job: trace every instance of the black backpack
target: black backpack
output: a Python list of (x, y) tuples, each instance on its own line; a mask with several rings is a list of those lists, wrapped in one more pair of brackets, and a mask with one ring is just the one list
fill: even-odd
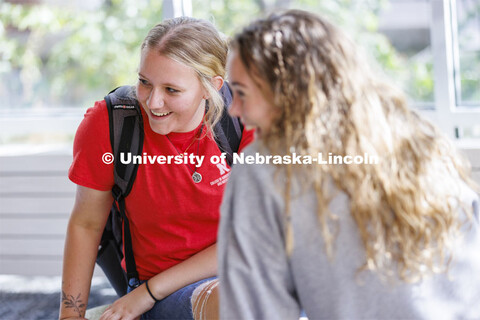
[[(130, 279), (137, 279), (133, 282), (138, 284), (138, 275), (133, 253), (128, 219), (125, 214), (125, 198), (130, 192), (136, 176), (138, 165), (133, 163), (123, 164), (119, 161), (114, 161), (114, 176), (115, 184), (112, 190), (114, 202), (103, 233), (98, 251), (96, 262), (102, 269), (112, 286), (120, 297), (126, 294)], [(120, 153), (130, 153), (134, 156), (142, 154), (144, 136), (143, 121), (139, 103), (135, 97), (133, 86), (122, 86), (111, 91), (105, 98), (109, 116), (110, 138), (114, 159), (120, 159)], [(232, 167), (233, 153), (238, 151), (242, 134), (243, 127), (238, 118), (229, 116), (228, 109), (232, 100), (232, 93), (226, 81), (220, 92), (223, 97), (225, 108), (221, 119), (214, 128), (216, 142), (220, 150), (226, 153), (226, 161)], [(126, 273), (120, 265), (123, 258), (122, 241), (122, 224), (124, 224)]]

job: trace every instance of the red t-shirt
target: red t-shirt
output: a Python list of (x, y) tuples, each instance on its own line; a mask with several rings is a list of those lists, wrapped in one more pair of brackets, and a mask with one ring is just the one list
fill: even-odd
[[(201, 183), (194, 183), (192, 176), (194, 165), (178, 164), (140, 164), (132, 190), (125, 202), (127, 215), (130, 222), (133, 249), (138, 272), (141, 280), (147, 279), (183, 261), (216, 242), (217, 230), (219, 219), (219, 210), (225, 185), (231, 169), (225, 164), (215, 165), (210, 162), (211, 156), (222, 154), (211, 135), (191, 144), (199, 128), (190, 132), (169, 134), (170, 141), (164, 136), (152, 131), (146, 114), (142, 111), (145, 133), (143, 152), (150, 156), (167, 155), (177, 155), (190, 145), (187, 152), (205, 156), (203, 163), (196, 171), (202, 175)], [(69, 179), (79, 185), (103, 191), (111, 190), (114, 184), (113, 164), (106, 165), (102, 161), (102, 154), (112, 151), (110, 143), (108, 114), (105, 101), (98, 101), (93, 108), (88, 109), (77, 131), (74, 143), (73, 162), (69, 171)], [(240, 146), (240, 150), (253, 140), (253, 130), (244, 130)], [(121, 263), (125, 269), (125, 260)]]

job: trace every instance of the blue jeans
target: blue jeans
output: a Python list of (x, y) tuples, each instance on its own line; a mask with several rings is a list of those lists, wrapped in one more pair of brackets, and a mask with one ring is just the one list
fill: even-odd
[[(156, 303), (153, 308), (141, 316), (142, 320), (152, 319), (159, 320), (163, 320), (184, 319), (193, 320), (193, 316), (191, 300), (192, 294), (196, 288), (204, 282), (216, 279), (218, 277), (213, 277), (204, 279), (186, 286), (178, 290)], [(129, 285), (128, 292), (133, 290)], [(131, 279), (131, 284), (135, 280)], [(141, 281), (140, 284), (141, 284), (146, 281)]]

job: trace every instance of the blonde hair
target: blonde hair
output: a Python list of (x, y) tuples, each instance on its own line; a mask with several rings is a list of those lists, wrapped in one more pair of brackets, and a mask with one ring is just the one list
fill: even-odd
[(209, 96), (208, 103), (208, 108), (204, 120), (211, 130), (220, 119), (224, 108), (224, 103), (220, 94), (211, 82), (212, 77), (219, 76), (225, 78), (225, 69), (228, 47), (226, 40), (216, 29), (211, 23), (205, 20), (197, 19), (189, 17), (177, 17), (179, 18), (168, 19), (152, 28), (144, 40), (141, 46), (142, 52), (145, 48), (157, 50), (158, 53), (194, 69), (197, 74), (199, 80), (207, 91)]
[[(286, 206), (286, 247), (289, 254), (293, 248), (293, 230), (290, 222), (291, 181), (294, 173), (305, 173), (317, 194), (317, 211), (328, 256), (332, 257), (332, 245), (335, 238), (335, 213), (328, 210), (329, 182), (333, 181), (335, 185), (349, 196), (351, 215), (358, 227), (366, 255), (365, 264), (361, 270), (368, 269), (390, 278), (397, 274), (403, 281), (416, 281), (431, 272), (446, 271), (453, 253), (450, 249), (451, 234), (457, 234), (466, 220), (460, 213), (460, 191), (464, 182), (475, 188), (475, 184), (469, 178), (469, 165), (439, 130), (407, 107), (403, 94), (373, 73), (362, 59), (356, 46), (337, 28), (322, 18), (307, 12), (291, 10), (252, 23), (234, 38), (230, 46), (237, 52), (252, 78), (259, 83), (263, 80), (265, 96), (273, 97), (274, 118), (270, 131), (262, 133), (262, 141), (272, 154), (283, 154), (294, 151), (298, 155), (313, 155), (330, 152), (335, 155), (370, 155), (379, 157), (379, 164), (283, 166), (287, 177), (284, 191)], [(471, 217), (472, 210), (464, 207), (467, 217)]]

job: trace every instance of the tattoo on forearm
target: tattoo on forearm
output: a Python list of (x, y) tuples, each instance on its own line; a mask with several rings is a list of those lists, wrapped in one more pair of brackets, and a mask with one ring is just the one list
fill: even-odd
[(79, 317), (81, 317), (85, 307), (85, 305), (83, 302), (80, 298), (81, 294), (79, 294), (76, 298), (72, 295), (67, 295), (62, 289), (62, 302), (67, 309), (72, 308), (77, 312)]

